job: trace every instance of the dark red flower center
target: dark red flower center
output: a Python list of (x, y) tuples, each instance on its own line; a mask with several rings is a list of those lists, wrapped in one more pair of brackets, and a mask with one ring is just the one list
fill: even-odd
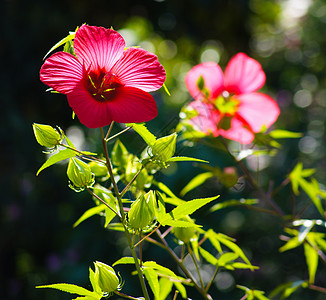
[(101, 102), (105, 101), (109, 101), (113, 99), (117, 93), (117, 89), (123, 87), (123, 85), (115, 74), (108, 72), (103, 71), (105, 70), (100, 70), (97, 72), (92, 71), (88, 74), (87, 85), (86, 87), (89, 92), (96, 100)]

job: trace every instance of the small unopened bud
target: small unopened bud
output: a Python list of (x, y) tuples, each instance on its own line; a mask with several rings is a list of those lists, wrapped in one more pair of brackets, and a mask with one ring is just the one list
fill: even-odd
[[(178, 239), (184, 243), (187, 243), (191, 241), (191, 240), (195, 240), (198, 237), (196, 229), (193, 227), (173, 227), (173, 233)], [(186, 217), (180, 220), (193, 222), (193, 221), (190, 217)]]
[(94, 263), (95, 267), (95, 280), (97, 281), (98, 285), (104, 293), (108, 293), (109, 294), (116, 291), (120, 289), (120, 281), (113, 268), (101, 262), (97, 261)]
[(137, 199), (135, 201), (131, 206), (130, 210), (128, 214), (129, 223), (130, 227), (136, 230), (143, 229), (152, 224), (155, 216), (154, 209), (154, 205), (155, 197), (152, 191), (151, 191), (146, 194), (141, 196)]
[(38, 143), (43, 146), (50, 148), (54, 148), (54, 147), (58, 146), (63, 139), (63, 132), (60, 128), (56, 129), (49, 125), (45, 125), (33, 123), (33, 128), (34, 134)]
[(108, 175), (108, 171), (107, 167), (103, 164), (99, 162), (98, 162), (93, 161), (88, 164), (90, 166), (92, 174), (93, 172), (94, 174), (94, 175), (99, 177), (106, 176)]
[(165, 162), (173, 156), (175, 152), (177, 135), (176, 133), (172, 133), (174, 134), (157, 139), (152, 147), (152, 154), (157, 157), (160, 161)]
[(86, 188), (91, 187), (94, 183), (94, 175), (91, 171), (91, 169), (89, 165), (80, 160), (73, 157), (74, 158), (70, 158), (68, 165), (67, 171), (67, 175), (71, 183), (69, 186), (74, 190), (79, 192), (80, 191), (84, 190)]

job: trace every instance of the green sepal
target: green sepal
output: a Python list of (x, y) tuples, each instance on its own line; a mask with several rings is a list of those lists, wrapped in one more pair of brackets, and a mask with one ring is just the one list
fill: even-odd
[(174, 133), (173, 134), (157, 139), (153, 145), (151, 147), (152, 154), (154, 157), (154, 159), (157, 159), (162, 162), (166, 162), (171, 159), (175, 152), (177, 135), (178, 134)]
[(269, 133), (270, 136), (275, 139), (292, 138), (299, 138), (303, 136), (303, 134), (299, 132), (293, 132), (285, 130), (277, 129), (270, 132)]

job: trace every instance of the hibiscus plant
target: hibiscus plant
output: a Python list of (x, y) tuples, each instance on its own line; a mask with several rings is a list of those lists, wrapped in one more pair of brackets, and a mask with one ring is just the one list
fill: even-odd
[[(326, 199), (326, 193), (312, 176), (314, 171), (305, 168), (299, 163), (282, 183), (281, 187), (291, 183), (294, 195), (303, 190), (322, 216), (319, 220), (307, 220), (283, 211), (273, 198), (278, 191), (265, 191), (246, 167), (244, 160), (248, 155), (259, 155), (260, 151), (270, 152), (279, 150), (278, 139), (297, 137), (301, 134), (270, 128), (276, 121), (280, 113), (277, 103), (268, 95), (257, 91), (265, 85), (265, 74), (258, 62), (241, 52), (234, 56), (227, 65), (224, 73), (216, 62), (206, 62), (193, 67), (185, 77), (185, 84), (194, 100), (181, 109), (179, 126), (170, 135), (157, 137), (143, 124), (157, 116), (156, 102), (150, 93), (164, 87), (166, 73), (156, 55), (137, 47), (126, 48), (124, 39), (116, 30), (93, 26), (82, 25), (53, 47), (50, 52), (63, 45), (63, 50), (50, 55), (41, 67), (40, 78), (52, 91), (66, 95), (70, 107), (80, 122), (87, 127), (99, 130), (103, 150), (100, 154), (77, 149), (61, 128), (35, 123), (33, 129), (38, 143), (52, 153), (36, 174), (61, 161), (68, 160), (67, 173), (70, 188), (77, 192), (87, 191), (93, 200), (94, 206), (85, 212), (75, 223), (75, 227), (94, 215), (101, 215), (105, 229), (116, 231), (123, 235), (129, 246), (129, 256), (123, 256), (116, 261), (96, 262), (89, 272), (92, 291), (73, 284), (60, 283), (42, 285), (37, 288), (51, 288), (78, 295), (76, 299), (101, 299), (115, 295), (128, 299), (154, 299), (163, 300), (170, 296), (187, 299), (189, 289), (195, 289), (202, 299), (213, 299), (210, 289), (220, 270), (236, 271), (240, 269), (247, 269), (253, 272), (260, 267), (252, 264), (248, 257), (232, 237), (203, 226), (196, 221), (191, 214), (209, 204), (211, 212), (230, 206), (244, 206), (278, 216), (282, 221), (285, 234), (281, 238), (287, 242), (281, 247), (280, 252), (303, 246), (308, 268), (308, 278), (286, 283), (278, 287), (268, 296), (262, 291), (241, 286), (237, 286), (244, 294), (243, 299), (267, 299), (276, 295), (289, 296), (300, 287), (314, 289), (325, 293), (325, 289), (314, 284), (319, 259), (325, 260), (326, 243), (325, 234), (317, 231), (318, 226), (325, 226), (325, 212), (322, 199)], [(246, 199), (218, 202), (219, 195), (185, 201), (173, 193), (166, 184), (157, 180), (156, 172), (169, 167), (170, 163), (180, 161), (200, 163), (207, 170), (192, 179), (181, 191), (181, 196), (195, 189), (211, 178), (218, 178), (224, 186), (233, 187), (241, 177), (257, 192), (257, 199)], [(182, 156), (175, 156), (177, 139), (187, 140), (195, 144), (205, 141), (210, 145), (222, 149), (234, 160), (234, 166), (221, 170), (200, 159)], [(122, 288), (128, 284), (114, 268), (122, 264), (132, 265), (138, 277), (142, 295), (127, 295)], [(143, 243), (163, 249), (169, 254), (176, 267), (171, 269), (161, 265), (160, 261), (146, 260), (142, 253)], [(147, 146), (145, 150), (136, 155), (118, 138), (128, 131), (132, 131), (143, 139)], [(207, 279), (201, 270), (202, 261), (212, 266), (214, 270)], [(231, 147), (230, 140), (249, 147), (236, 154)], [(169, 234), (182, 250), (177, 254), (167, 238)], [(191, 270), (185, 262), (188, 257), (195, 268)], [(268, 209), (259, 207), (260, 201), (268, 205)], [(113, 147), (108, 147), (108, 142), (113, 143)]]

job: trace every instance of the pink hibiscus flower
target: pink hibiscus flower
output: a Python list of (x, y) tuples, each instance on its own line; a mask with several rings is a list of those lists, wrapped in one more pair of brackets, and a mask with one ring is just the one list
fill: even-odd
[(243, 53), (238, 53), (229, 62), (224, 73), (218, 64), (211, 62), (202, 63), (194, 67), (187, 73), (185, 81), (189, 92), (195, 100), (188, 105), (199, 113), (188, 122), (193, 125), (196, 130), (215, 136), (221, 135), (226, 138), (237, 141), (243, 144), (250, 144), (254, 139), (254, 133), (260, 132), (264, 125), (268, 129), (278, 118), (280, 111), (276, 102), (266, 94), (255, 92), (265, 84), (265, 74), (258, 62)]
[(125, 49), (125, 42), (122, 36), (114, 30), (101, 27), (83, 25), (76, 31), (74, 42), (74, 48), (76, 56), (65, 52), (58, 52), (47, 58), (40, 70), (41, 81), (60, 93), (66, 94), (69, 104), (82, 123), (90, 128), (104, 127), (114, 121), (121, 123), (147, 122), (157, 116), (157, 108), (154, 99), (148, 92), (154, 91), (160, 88), (165, 80), (165, 71), (155, 55), (139, 48), (131, 48)]

